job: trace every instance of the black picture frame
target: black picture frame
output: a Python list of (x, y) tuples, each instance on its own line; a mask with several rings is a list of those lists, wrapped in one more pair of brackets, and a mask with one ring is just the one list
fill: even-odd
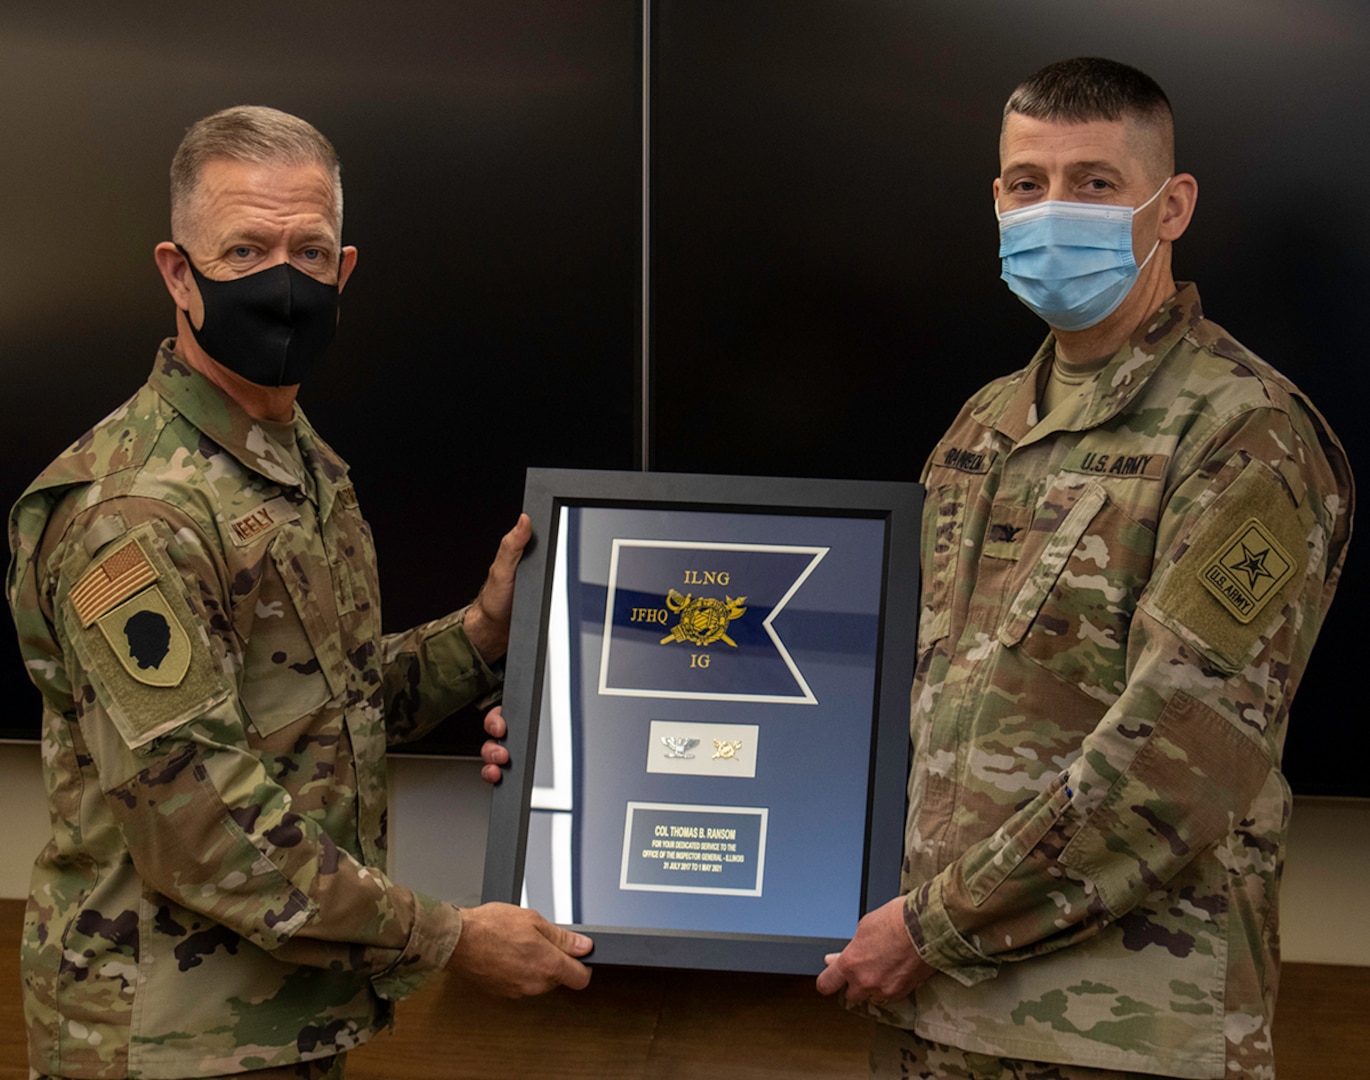
[[(483, 883), (485, 901), (524, 902), (595, 938), (591, 963), (813, 974), (849, 939), (860, 916), (898, 893), (909, 751), (908, 704), (915, 654), (922, 488), (914, 483), (529, 468), (523, 502), (535, 530), (518, 572), (503, 705), (511, 763), (492, 795)], [(765, 619), (775, 655), (754, 628), (767, 601), (743, 598), (757, 613), (745, 627), (759, 645), (718, 644), (717, 680), (735, 676), (744, 693), (676, 693), (649, 667), (659, 655), (686, 661), (665, 621), (688, 598), (673, 589), (653, 628), (632, 627), (618, 614), (636, 595), (625, 582), (617, 601), (620, 544), (643, 546), (649, 574), (710, 548), (726, 559), (757, 560), (745, 583), (795, 581)], [(560, 825), (569, 862), (552, 886), (576, 897), (558, 906), (525, 894), (531, 818)], [(751, 738), (715, 741), (713, 758), (681, 752), (670, 742), (632, 710), (656, 710), (660, 701), (691, 715), (678, 723), (706, 733), (745, 731)], [(576, 568), (613, 559), (602, 601), (589, 581), (556, 590), (558, 553), (576, 545)], [(593, 690), (549, 676), (549, 641), (590, 641), (567, 667), (601, 673)], [(640, 842), (667, 845), (659, 854), (639, 849), (638, 826), (688, 837), (729, 833), (690, 823), (737, 823), (743, 832), (732, 845), (682, 839)], [(535, 776), (554, 752), (569, 779), (538, 790), (570, 796), (545, 812), (533, 810)], [(785, 632), (798, 642), (790, 651), (769, 623), (802, 590), (854, 605), (849, 616), (811, 600), (790, 605)], [(619, 682), (655, 682), (647, 691), (608, 685), (611, 647), (621, 656), (646, 657), (642, 675), (612, 675)], [(615, 883), (590, 870), (592, 849), (612, 851), (620, 834), (622, 877)], [(805, 667), (825, 673), (823, 686), (864, 687), (860, 693), (828, 693), (826, 711), (804, 678)], [(739, 762), (755, 746), (750, 778), (717, 761), (735, 741)], [(593, 596), (580, 615), (554, 612), (554, 595)], [(539, 733), (546, 724), (579, 749), (570, 754), (548, 740), (539, 766)], [(605, 779), (637, 787), (640, 799), (600, 796)], [(653, 792), (708, 791), (697, 800), (653, 799)], [(772, 675), (785, 687), (775, 697), (750, 692)], [(833, 897), (817, 901), (795, 881), (832, 887)], [(614, 538), (607, 557), (603, 540), (626, 521), (636, 539)], [(568, 719), (552, 726), (550, 682)], [(569, 711), (581, 700), (594, 702), (594, 721)], [(625, 901), (635, 914), (597, 919), (595, 913), (618, 912)], [(704, 770), (684, 778), (658, 773), (676, 768)], [(757, 802), (761, 792), (780, 806), (722, 805)], [(604, 720), (604, 709), (630, 710), (626, 718)], [(714, 722), (719, 718), (760, 720), (738, 726)], [(841, 651), (840, 663), (809, 662)], [(785, 538), (789, 543), (755, 543), (757, 536)], [(803, 546), (813, 536), (835, 538), (831, 543)], [(750, 538), (734, 544), (719, 529)], [(558, 620), (576, 630), (557, 637)], [(768, 843), (782, 854), (766, 864)]]

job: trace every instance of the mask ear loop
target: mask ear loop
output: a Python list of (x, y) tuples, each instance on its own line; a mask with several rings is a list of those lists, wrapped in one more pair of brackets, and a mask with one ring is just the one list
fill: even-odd
[[(199, 273), (198, 268), (194, 264), (188, 252), (184, 247), (177, 242), (173, 241), (175, 247), (185, 260), (192, 273), (192, 278)], [(186, 312), (187, 318), (189, 318), (189, 309), (180, 309)]]
[(1132, 210), (1134, 215), (1147, 207), (1158, 198), (1161, 193), (1165, 190), (1173, 176), (1165, 179), (1157, 190), (1148, 199)]
[[(1156, 200), (1167, 187), (1173, 176), (1165, 180), (1152, 196), (1132, 211), (1134, 221), (1137, 213), (1143, 210)], [(1139, 273), (1145, 268), (1159, 247), (1159, 238), (1157, 238), (1147, 255), (1137, 268)]]

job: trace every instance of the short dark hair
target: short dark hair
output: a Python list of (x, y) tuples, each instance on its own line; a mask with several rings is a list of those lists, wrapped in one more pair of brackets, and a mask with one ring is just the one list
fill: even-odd
[(318, 165), (328, 173), (333, 183), (337, 229), (341, 230), (342, 194), (339, 159), (331, 142), (308, 122), (280, 110), (263, 106), (234, 106), (198, 120), (188, 130), (176, 152), (171, 165), (171, 220), (173, 239), (183, 244), (199, 226), (196, 197), (202, 169), (211, 159), (224, 158), (255, 164)]
[(1106, 58), (1078, 57), (1050, 64), (1027, 78), (1011, 94), (1004, 108), (1003, 123), (1014, 113), (1046, 121), (1072, 123), (1132, 120), (1154, 137), (1156, 143), (1154, 151), (1163, 158), (1155, 163), (1168, 174), (1173, 171), (1173, 112), (1165, 91), (1149, 76), (1132, 66)]

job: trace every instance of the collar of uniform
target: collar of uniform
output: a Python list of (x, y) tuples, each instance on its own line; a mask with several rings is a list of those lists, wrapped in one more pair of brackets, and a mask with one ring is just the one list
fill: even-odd
[(1184, 335), (1203, 317), (1197, 286), (1181, 282), (1175, 295), (1162, 304), (1098, 373), (1090, 402), (1066, 418), (1054, 414), (1039, 424), (1037, 400), (1045, 365), (1051, 363), (1055, 348), (1055, 336), (1049, 334), (1026, 368), (1007, 380), (976, 412), (976, 419), (1008, 436), (1015, 443), (1057, 430), (1084, 430), (1101, 424), (1127, 405)]
[(174, 339), (166, 339), (159, 349), (149, 385), (205, 435), (236, 458), (242, 465), (280, 485), (307, 489), (308, 485), (289, 449), (216, 386), (173, 352)]
[(974, 418), (983, 425), (997, 430), (1015, 444), (1025, 437), (1038, 423), (1037, 404), (1038, 392), (1045, 369), (1053, 357), (1054, 340), (1049, 336), (1025, 368), (1004, 379), (973, 412)]
[[(316, 500), (321, 518), (326, 520), (339, 493), (352, 488), (348, 480), (348, 465), (315, 431), (297, 404), (295, 425), (296, 439), (302, 458), (312, 477), (314, 491), (309, 494)], [(355, 498), (354, 494), (344, 494), (344, 498)]]
[(1184, 335), (1203, 318), (1197, 287), (1192, 283), (1178, 283), (1177, 292), (1162, 305), (1100, 371), (1094, 385), (1093, 397), (1088, 407), (1071, 427), (1078, 429), (1094, 427), (1116, 414), (1132, 400)]

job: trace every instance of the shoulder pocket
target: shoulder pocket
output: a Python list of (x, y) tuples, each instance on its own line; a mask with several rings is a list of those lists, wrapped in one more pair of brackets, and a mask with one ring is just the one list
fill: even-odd
[(1143, 602), (1147, 611), (1198, 649), (1219, 671), (1236, 673), (1284, 618), (1289, 597), (1297, 595), (1306, 577), (1311, 520), (1304, 523), (1281, 476), (1261, 461), (1232, 461), (1226, 468), (1241, 471), (1199, 516), (1196, 524), (1176, 547), (1154, 593)]
[(187, 602), (183, 581), (168, 557), (154, 523), (144, 523), (108, 544), (83, 572), (61, 601), (68, 637), (85, 667), (94, 675), (105, 696), (108, 714), (127, 746), (136, 750), (201, 714), (230, 694), (227, 677), (208, 646), (209, 634)]

